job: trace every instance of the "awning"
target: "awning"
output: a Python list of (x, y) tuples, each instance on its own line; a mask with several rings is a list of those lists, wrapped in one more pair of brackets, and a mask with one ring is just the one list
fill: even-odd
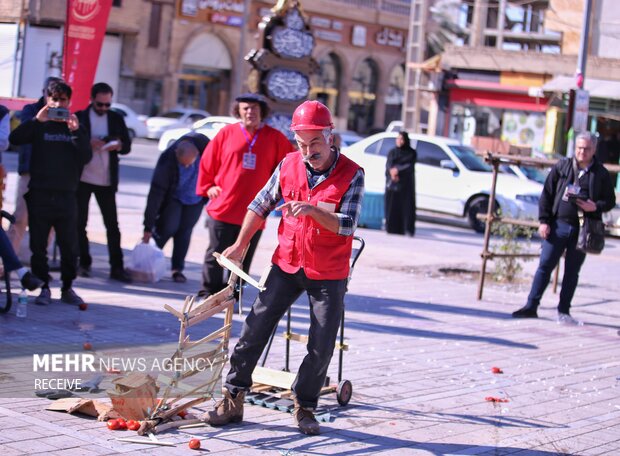
[[(586, 77), (585, 82), (584, 89), (588, 91), (591, 97), (599, 98), (620, 100), (620, 81), (615, 81), (599, 79), (595, 79)], [(565, 93), (572, 89), (576, 88), (575, 76), (565, 76), (561, 75), (555, 77), (543, 86), (543, 92), (560, 92)]]
[(462, 103), (467, 105), (482, 106), (501, 109), (531, 111), (532, 112), (544, 112), (547, 110), (548, 102), (547, 98), (532, 96), (527, 92), (532, 92), (531, 88), (526, 87), (502, 85), (496, 82), (482, 81), (458, 80), (447, 81), (447, 87), (449, 87), (449, 97), (451, 103)]

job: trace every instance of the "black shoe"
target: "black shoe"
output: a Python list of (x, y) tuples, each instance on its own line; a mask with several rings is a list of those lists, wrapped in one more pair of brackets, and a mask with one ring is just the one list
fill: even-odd
[(183, 283), (187, 282), (187, 278), (186, 277), (183, 273), (179, 271), (175, 271), (174, 273), (173, 271), (172, 277), (173, 281), (177, 283)]
[(116, 280), (125, 283), (131, 283), (132, 279), (130, 275), (125, 269), (120, 268), (116, 269), (116, 268), (111, 270), (110, 275), (110, 279)]
[(512, 317), (515, 318), (538, 318), (537, 311), (536, 309), (526, 308), (528, 307), (524, 307), (512, 313)]
[(50, 305), (52, 301), (51, 298), (51, 292), (49, 288), (42, 288), (39, 296), (35, 299), (34, 303), (38, 305)]
[(91, 276), (91, 267), (89, 266), (79, 266), (77, 271), (77, 275), (81, 277), (88, 278), (92, 277)]
[(29, 271), (24, 274), (20, 280), (22, 287), (30, 291), (34, 291), (36, 289), (41, 287), (45, 283)]
[(84, 302), (82, 298), (78, 295), (75, 292), (72, 288), (67, 288), (69, 289), (63, 290), (61, 292), (61, 302), (69, 304), (76, 305), (84, 304)]

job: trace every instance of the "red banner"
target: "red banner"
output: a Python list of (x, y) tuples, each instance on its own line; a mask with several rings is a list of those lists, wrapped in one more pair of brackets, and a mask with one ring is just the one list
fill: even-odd
[(63, 61), (63, 77), (73, 90), (71, 106), (72, 111), (84, 109), (88, 105), (90, 97), (90, 89), (93, 84), (112, 3), (112, 0), (67, 0), (67, 17), (64, 38)]

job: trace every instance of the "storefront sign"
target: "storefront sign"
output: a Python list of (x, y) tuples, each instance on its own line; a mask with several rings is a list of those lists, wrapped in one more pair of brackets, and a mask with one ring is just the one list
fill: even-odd
[(71, 104), (71, 111), (83, 110), (89, 104), (90, 90), (93, 83), (110, 12), (113, 0), (67, 0), (67, 8), (66, 27), (64, 37), (63, 77), (72, 88), (73, 92)]
[(230, 0), (226, 1), (214, 0), (182, 0), (179, 4), (178, 17), (205, 22), (210, 22), (239, 27), (242, 25), (242, 15), (244, 12), (244, 4), (243, 0)]
[(317, 29), (315, 31), (315, 36), (319, 39), (326, 41), (338, 42), (342, 42), (342, 34), (337, 32)]
[(573, 121), (573, 130), (576, 132), (584, 132), (588, 130), (587, 125), (588, 116), (589, 110), (589, 92), (585, 90), (580, 89), (576, 89), (575, 92), (574, 102)]
[(367, 31), (366, 27), (361, 25), (354, 25), (352, 31), (352, 36), (351, 43), (355, 46), (364, 47), (366, 46), (367, 38), (366, 40)]
[(404, 45), (404, 36), (402, 32), (398, 30), (391, 29), (387, 27), (385, 27), (376, 34), (376, 43), (380, 45), (396, 47), (397, 48), (402, 48)]

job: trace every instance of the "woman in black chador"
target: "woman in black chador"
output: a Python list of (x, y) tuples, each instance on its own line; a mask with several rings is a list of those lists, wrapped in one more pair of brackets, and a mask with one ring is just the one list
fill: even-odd
[(416, 208), (415, 199), (415, 173), (416, 151), (410, 147), (410, 142), (407, 132), (401, 131), (396, 139), (396, 147), (390, 150), (387, 157), (386, 170), (385, 209), (386, 231), (393, 234), (406, 234), (413, 237), (415, 233)]

